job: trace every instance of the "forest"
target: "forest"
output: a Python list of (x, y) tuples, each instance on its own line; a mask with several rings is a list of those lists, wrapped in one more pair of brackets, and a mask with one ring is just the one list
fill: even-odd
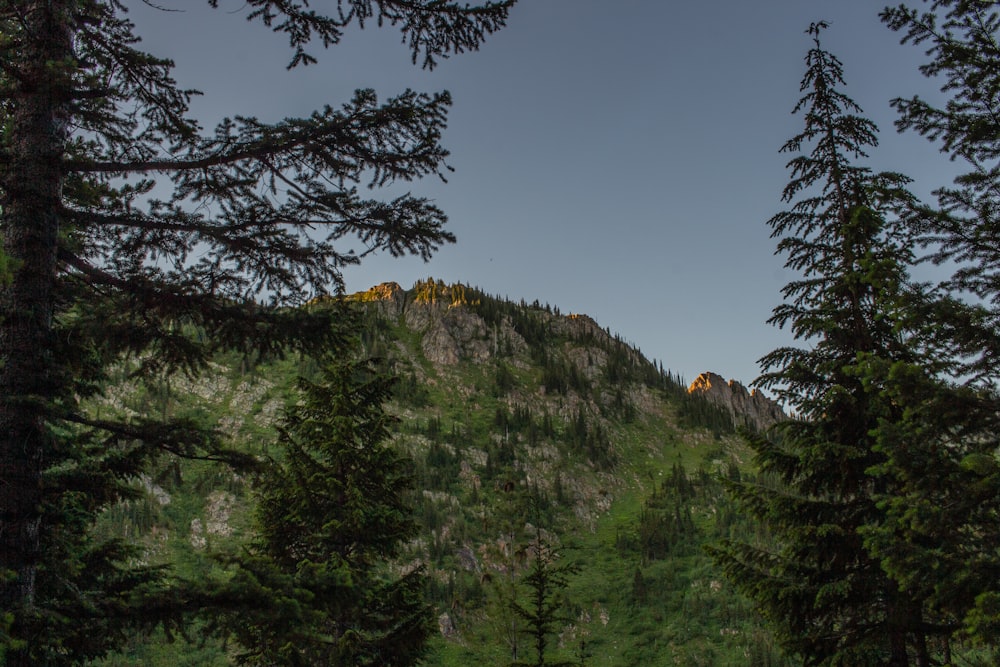
[[(120, 0), (11, 0), (0, 7), (0, 661), (7, 665), (143, 664), (143, 641), (197, 664), (408, 665), (490, 660), (507, 666), (605, 664), (648, 664), (675, 658), (696, 663), (913, 666), (996, 664), (1000, 635), (1000, 465), (998, 454), (1000, 343), (1000, 9), (987, 0), (933, 0), (884, 8), (885, 37), (924, 54), (920, 72), (942, 90), (944, 103), (915, 96), (892, 99), (898, 131), (931, 144), (956, 165), (957, 175), (924, 200), (911, 193), (908, 174), (870, 169), (879, 131), (848, 93), (850, 74), (822, 41), (836, 25), (811, 23), (791, 136), (780, 149), (788, 159), (781, 211), (766, 222), (790, 280), (769, 320), (795, 340), (766, 354), (756, 386), (777, 396), (790, 418), (757, 430), (688, 394), (675, 375), (584, 318), (431, 280), (398, 292), (346, 295), (342, 273), (374, 253), (427, 260), (456, 239), (434, 200), (397, 189), (451, 173), (442, 142), (452, 104), (450, 93), (356, 91), (346, 102), (275, 122), (238, 114), (207, 131), (190, 111), (194, 94), (174, 81), (171, 60), (145, 52)], [(287, 42), (289, 70), (314, 64), (356, 30), (397, 30), (415, 65), (432, 71), (442, 59), (475, 51), (507, 24), (516, 0), (464, 4), (438, 0), (344, 0), (318, 8), (303, 0), (246, 0), (246, 17)], [(239, 539), (175, 559), (150, 557), (148, 540), (183, 518), (192, 546), (237, 529)], [(157, 502), (200, 479), (184, 502), (215, 509), (194, 523), (181, 503)], [(465, 643), (450, 642), (443, 615), (467, 629)], [(693, 618), (712, 626), (711, 642), (690, 626)], [(216, 411), (213, 401), (237, 393), (245, 398)], [(568, 630), (598, 617), (592, 636)], [(611, 630), (641, 638), (621, 649)], [(238, 504), (239, 527), (218, 524)], [(715, 645), (737, 635), (736, 654)], [(622, 629), (607, 609), (636, 621)]]

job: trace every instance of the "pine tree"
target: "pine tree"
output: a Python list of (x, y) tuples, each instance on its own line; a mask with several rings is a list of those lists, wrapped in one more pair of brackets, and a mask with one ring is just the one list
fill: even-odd
[(877, 429), (901, 421), (909, 396), (872, 382), (875, 369), (899, 363), (920, 367), (921, 354), (910, 329), (910, 304), (923, 298), (920, 288), (910, 283), (906, 270), (913, 257), (912, 242), (900, 214), (914, 204), (903, 176), (891, 173), (875, 174), (854, 163), (876, 144), (876, 128), (839, 88), (844, 85), (840, 60), (821, 48), (819, 37), (826, 24), (816, 23), (808, 29), (815, 43), (807, 56), (801, 99), (794, 111), (804, 113), (805, 128), (781, 149), (794, 154), (811, 145), (810, 153), (795, 156), (789, 163), (792, 176), (782, 196), (792, 207), (769, 221), (787, 266), (803, 276), (783, 289), (786, 302), (776, 308), (769, 322), (789, 329), (804, 346), (779, 348), (761, 360), (766, 372), (757, 383), (775, 390), (799, 416), (750, 441), (763, 474), (761, 482), (726, 482), (742, 506), (771, 530), (777, 545), (728, 542), (713, 552), (734, 583), (760, 606), (786, 648), (810, 665), (930, 665), (934, 648), (927, 637), (950, 634), (957, 628), (936, 613), (918, 591), (906, 588), (886, 571), (864, 536), (885, 522), (884, 502), (898, 493), (890, 474), (878, 470), (888, 462)]
[(239, 658), (243, 665), (414, 665), (423, 654), (432, 626), (431, 608), (422, 600), (427, 581), (419, 569), (394, 577), (387, 566), (402, 544), (416, 534), (416, 526), (404, 496), (413, 486), (409, 463), (386, 444), (393, 418), (382, 409), (391, 392), (391, 380), (377, 374), (371, 363), (330, 361), (317, 384), (300, 378), (301, 402), (288, 410), (279, 427), (279, 457), (257, 476), (254, 488), (258, 506), (250, 556), (236, 558), (234, 578), (223, 588), (225, 600), (240, 602), (233, 612), (209, 615), (220, 633), (230, 633), (245, 650)]
[[(97, 512), (129, 494), (125, 482), (161, 453), (238, 461), (216, 434), (188, 421), (143, 416), (127, 423), (88, 414), (85, 401), (100, 393), (110, 363), (131, 358), (138, 380), (154, 381), (175, 372), (197, 374), (217, 350), (236, 350), (251, 358), (336, 346), (343, 336), (331, 323), (331, 310), (299, 308), (311, 295), (339, 290), (341, 268), (360, 259), (338, 241), (348, 237), (366, 249), (426, 257), (451, 238), (443, 212), (425, 199), (406, 195), (386, 202), (360, 196), (358, 185), (381, 186), (445, 172), (447, 152), (439, 144), (450, 97), (407, 92), (381, 103), (369, 89), (338, 107), (328, 106), (308, 116), (268, 124), (249, 116), (227, 119), (207, 134), (187, 112), (192, 92), (179, 88), (171, 76), (171, 62), (136, 49), (138, 40), (119, 0), (15, 0), (0, 7), (0, 530), (0, 635), (7, 665), (72, 662), (103, 654), (118, 641), (121, 624), (143, 617), (133, 607), (155, 587), (155, 573), (131, 572), (123, 545), (92, 542), (85, 530)], [(439, 58), (474, 48), (504, 23), (512, 0), (469, 6), (434, 0), (349, 0), (328, 16), (316, 12), (304, 1), (249, 0), (250, 16), (289, 38), (292, 67), (314, 62), (309, 44), (335, 45), (347, 29), (372, 23), (399, 26), (416, 62), (431, 68)], [(164, 608), (150, 603), (147, 618)]]

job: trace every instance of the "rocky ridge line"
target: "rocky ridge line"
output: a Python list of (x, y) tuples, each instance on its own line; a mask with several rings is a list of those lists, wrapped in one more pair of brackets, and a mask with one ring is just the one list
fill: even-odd
[(722, 376), (711, 372), (706, 372), (699, 375), (691, 384), (688, 390), (689, 394), (700, 394), (710, 402), (725, 409), (732, 415), (734, 422), (737, 426), (748, 426), (755, 431), (762, 431), (787, 418), (780, 405), (757, 389), (749, 390), (736, 380), (725, 381)]

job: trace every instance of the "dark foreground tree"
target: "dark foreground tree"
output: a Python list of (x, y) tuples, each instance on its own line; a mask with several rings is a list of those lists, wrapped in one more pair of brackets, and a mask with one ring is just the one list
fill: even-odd
[(416, 526), (404, 496), (413, 486), (409, 463), (386, 445), (393, 419), (381, 408), (391, 393), (391, 381), (375, 372), (371, 364), (333, 361), (326, 366), (318, 383), (299, 380), (302, 399), (286, 413), (279, 427), (277, 458), (262, 470), (254, 484), (257, 506), (255, 532), (249, 555), (235, 558), (233, 578), (222, 587), (224, 600), (240, 601), (236, 608), (208, 615), (223, 636), (231, 635), (244, 650), (239, 656), (241, 664), (276, 665), (404, 666), (414, 664), (423, 655), (432, 627), (432, 609), (423, 601), (426, 579), (418, 569), (399, 576), (389, 571), (390, 560), (397, 556), (401, 545), (416, 535)]
[(1000, 640), (1000, 469), (996, 456), (1000, 442), (1000, 398), (996, 389), (1000, 373), (1000, 6), (996, 2), (947, 0), (924, 3), (920, 10), (901, 6), (885, 9), (881, 18), (907, 42), (926, 48), (929, 60), (920, 70), (940, 82), (947, 101), (940, 105), (919, 97), (893, 100), (899, 114), (898, 129), (916, 131), (937, 144), (963, 171), (953, 183), (937, 190), (937, 206), (912, 207), (907, 220), (926, 246), (930, 258), (951, 272), (940, 288), (947, 295), (919, 314), (925, 324), (923, 340), (937, 352), (936, 377), (929, 381), (925, 369), (897, 365), (879, 370), (898, 402), (904, 392), (910, 397), (905, 418), (880, 430), (881, 444), (889, 460), (887, 470), (900, 492), (886, 501), (887, 521), (881, 530), (870, 532), (870, 542), (888, 569), (917, 595), (925, 595), (962, 622), (972, 639), (998, 647)]
[(793, 206), (769, 221), (787, 266), (802, 276), (782, 290), (787, 302), (776, 308), (770, 322), (789, 329), (803, 346), (777, 349), (762, 360), (766, 372), (757, 383), (773, 389), (788, 402), (798, 417), (751, 441), (763, 476), (759, 482), (728, 482), (739, 503), (769, 528), (776, 545), (728, 542), (714, 552), (734, 584), (751, 597), (771, 620), (783, 645), (810, 665), (931, 665), (936, 645), (927, 638), (950, 635), (957, 627), (939, 614), (914, 590), (905, 588), (885, 570), (865, 542), (865, 533), (885, 523), (884, 501), (897, 493), (892, 476), (878, 468), (888, 462), (877, 433), (881, 425), (901, 420), (908, 396), (872, 382), (875, 369), (902, 363), (919, 369), (921, 360), (912, 333), (910, 306), (924, 297), (909, 281), (906, 269), (912, 260), (912, 244), (899, 214), (914, 205), (903, 176), (891, 173), (876, 174), (854, 163), (876, 144), (875, 127), (840, 89), (843, 83), (841, 62), (819, 46), (820, 23), (809, 29), (814, 39), (801, 89), (804, 94), (795, 110), (804, 114), (805, 128), (781, 149), (794, 154), (811, 145), (811, 152), (795, 156), (789, 164), (793, 176), (782, 197)]
[(959, 295), (972, 295), (983, 302), (981, 331), (969, 330), (978, 334), (978, 349), (967, 347), (964, 372), (995, 379), (1000, 373), (1000, 356), (996, 355), (1000, 315), (1000, 217), (1000, 30), (1000, 7), (996, 2), (980, 0), (937, 0), (925, 3), (926, 11), (900, 6), (883, 10), (882, 19), (890, 28), (903, 34), (902, 41), (924, 47), (930, 59), (920, 70), (940, 82), (947, 99), (942, 106), (919, 97), (892, 100), (900, 115), (897, 126), (901, 131), (914, 130), (936, 144), (964, 171), (951, 184), (936, 191), (939, 206), (917, 209), (911, 221), (934, 252), (931, 258), (940, 263), (950, 262), (955, 271), (946, 286)]
[[(187, 113), (191, 94), (174, 84), (170, 62), (142, 52), (119, 0), (13, 0), (0, 5), (0, 503), (0, 648), (8, 665), (60, 663), (101, 655), (116, 643), (126, 622), (137, 619), (135, 596), (151, 594), (156, 572), (131, 571), (122, 545), (91, 542), (86, 529), (98, 512), (128, 493), (124, 483), (159, 454), (229, 459), (217, 434), (185, 421), (139, 417), (128, 422), (94, 418), (85, 408), (87, 399), (100, 392), (109, 363), (129, 358), (140, 381), (176, 372), (197, 373), (217, 349), (237, 350), (250, 357), (321, 348), (337, 341), (328, 311), (294, 308), (315, 294), (337, 290), (342, 266), (359, 260), (353, 249), (427, 256), (451, 238), (442, 212), (424, 199), (407, 195), (386, 202), (364, 198), (357, 189), (443, 173), (447, 153), (439, 144), (450, 98), (409, 92), (380, 103), (372, 91), (360, 91), (348, 102), (270, 125), (248, 116), (225, 120), (207, 134)], [(335, 45), (346, 29), (374, 22), (399, 26), (415, 60), (430, 68), (441, 57), (475, 48), (504, 23), (512, 0), (475, 6), (430, 0), (343, 0), (327, 15), (317, 13), (303, 0), (249, 0), (250, 16), (289, 38), (293, 66), (312, 62), (308, 44)], [(148, 617), (165, 609), (147, 600)]]

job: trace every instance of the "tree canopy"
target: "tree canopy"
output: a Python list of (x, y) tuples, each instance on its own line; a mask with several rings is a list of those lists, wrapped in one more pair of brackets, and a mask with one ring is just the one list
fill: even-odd
[(906, 222), (921, 243), (924, 258), (942, 266), (948, 275), (936, 288), (933, 300), (911, 307), (912, 318), (922, 322), (921, 340), (928, 354), (919, 364), (898, 364), (873, 370), (872, 377), (893, 402), (907, 406), (898, 420), (883, 421), (878, 431), (879, 446), (888, 459), (879, 472), (890, 475), (898, 493), (885, 499), (886, 524), (868, 533), (869, 546), (882, 560), (884, 567), (908, 589), (926, 597), (964, 627), (959, 635), (995, 648), (1000, 640), (1000, 596), (996, 575), (1000, 568), (998, 521), (1000, 514), (1000, 467), (997, 462), (1000, 369), (997, 352), (1000, 341), (1000, 292), (998, 216), (1000, 209), (1000, 45), (1000, 15), (996, 3), (937, 0), (918, 10), (904, 5), (884, 9), (881, 19), (907, 43), (921, 46), (929, 58), (920, 71), (939, 82), (946, 97), (942, 105), (917, 97), (892, 100), (899, 113), (898, 129), (917, 132), (936, 144), (964, 170), (951, 183), (936, 190), (937, 203), (910, 206)]
[[(852, 164), (876, 143), (873, 124), (849, 112), (861, 111), (835, 87), (843, 83), (838, 60), (816, 47), (809, 55), (799, 111), (805, 111), (806, 130), (784, 146), (794, 152), (811, 142), (812, 154), (791, 160), (792, 178), (783, 196), (795, 206), (770, 221), (788, 265), (803, 277), (784, 288), (785, 303), (775, 310), (771, 322), (788, 327), (809, 347), (779, 349), (765, 357), (761, 384), (778, 389), (798, 417), (753, 443), (761, 469), (771, 475), (758, 484), (731, 483), (732, 492), (776, 536), (779, 546), (729, 542), (715, 553), (730, 575), (771, 617), (787, 647), (811, 664), (950, 665), (960, 649), (968, 660), (995, 658), (998, 636), (997, 546), (1000, 489), (997, 459), (997, 302), (997, 136), (998, 11), (994, 2), (930, 1), (922, 11), (901, 5), (884, 9), (881, 19), (907, 43), (923, 45), (930, 60), (920, 70), (940, 81), (948, 99), (941, 107), (918, 97), (894, 100), (900, 131), (917, 131), (967, 167), (967, 171), (936, 191), (937, 204), (921, 203), (904, 190), (905, 177), (873, 174)], [(908, 274), (921, 261), (939, 263), (950, 275), (936, 283), (916, 284)]]

